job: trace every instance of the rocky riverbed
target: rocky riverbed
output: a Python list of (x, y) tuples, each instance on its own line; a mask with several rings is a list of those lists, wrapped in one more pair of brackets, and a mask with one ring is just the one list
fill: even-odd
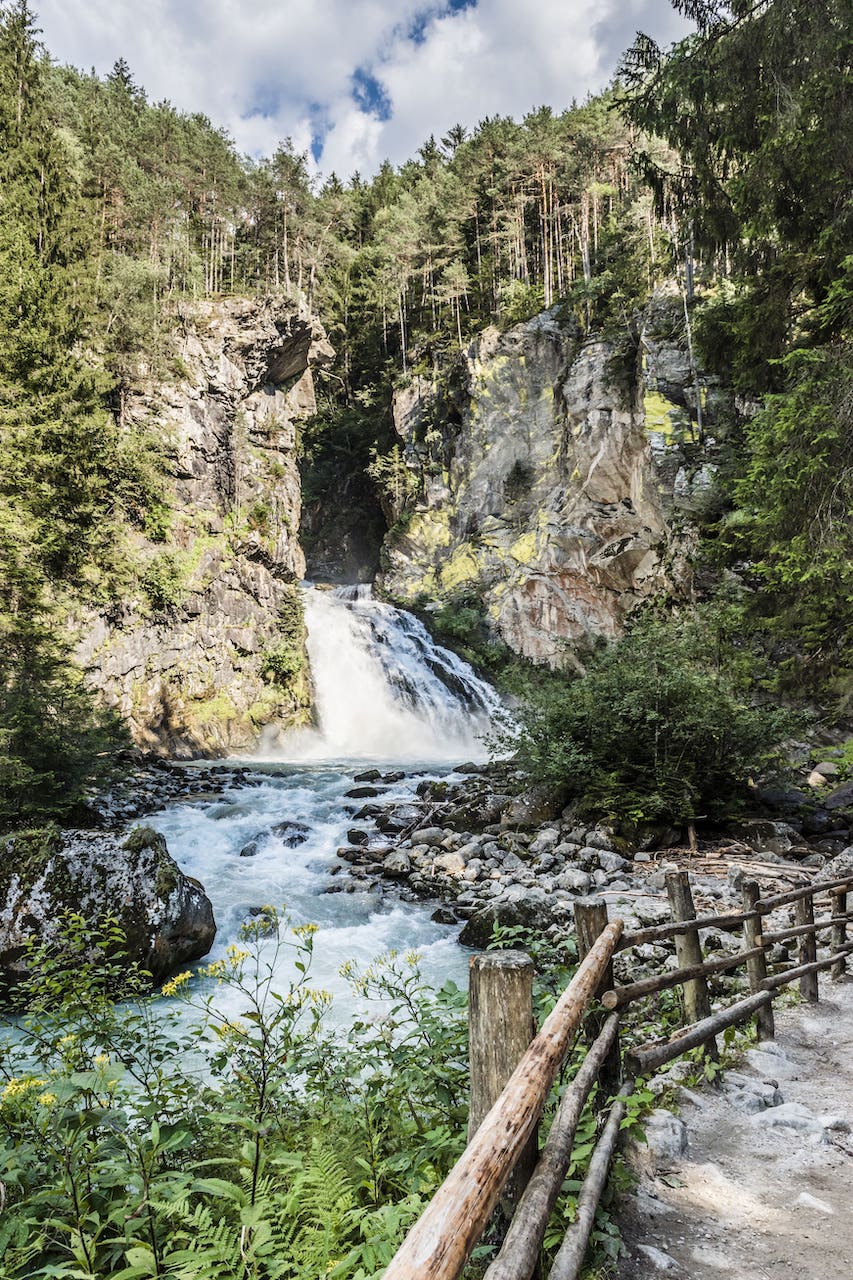
[[(663, 879), (670, 866), (689, 867), (697, 908), (703, 915), (739, 908), (742, 879), (755, 877), (768, 892), (813, 878), (826, 879), (853, 862), (849, 812), (844, 784), (824, 793), (804, 811), (798, 791), (763, 801), (764, 815), (732, 822), (723, 830), (702, 832), (695, 851), (681, 842), (682, 832), (656, 827), (630, 842), (607, 826), (578, 821), (571, 809), (546, 818), (523, 790), (521, 775), (507, 762), (494, 765), (462, 764), (442, 775), (383, 768), (342, 770), (350, 783), (341, 800), (346, 838), (329, 864), (322, 891), (426, 902), (439, 924), (460, 926), (459, 942), (470, 947), (485, 947), (495, 925), (524, 927), (560, 938), (573, 931), (573, 906), (579, 897), (599, 897), (630, 929), (660, 922), (670, 917)], [(212, 803), (256, 784), (261, 765), (240, 762), (184, 765), (131, 753), (122, 782), (92, 801), (92, 818), (103, 832), (126, 832), (129, 826), (173, 803)], [(709, 953), (738, 950), (741, 933), (716, 930), (702, 938)], [(648, 945), (634, 952), (632, 963), (655, 965), (668, 961), (672, 946)], [(253, 858), (261, 846), (256, 838), (239, 849), (243, 858)], [(794, 945), (777, 947), (779, 962), (794, 952)], [(768, 815), (772, 806), (788, 806), (784, 817)], [(742, 979), (720, 977), (721, 986), (736, 984)]]

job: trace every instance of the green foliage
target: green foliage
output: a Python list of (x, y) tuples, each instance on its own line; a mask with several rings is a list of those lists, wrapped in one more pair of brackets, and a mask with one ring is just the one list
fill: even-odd
[[(120, 936), (111, 921), (94, 938), (79, 917), (69, 916), (59, 950), (32, 944), (26, 1011), (0, 1068), (0, 1138), (7, 1198), (0, 1243), (4, 1277), (68, 1276), (200, 1280), (204, 1276), (301, 1280), (327, 1275), (363, 1280), (378, 1275), (465, 1142), (464, 996), (451, 985), (432, 993), (421, 981), (415, 957), (386, 956), (362, 972), (349, 967), (357, 1013), (347, 1034), (323, 1025), (330, 997), (309, 984), (314, 926), (295, 926), (268, 907), (222, 959), (164, 984), (169, 1003), (144, 995), (147, 977), (127, 965)], [(223, 982), (238, 1017), (217, 1010), (216, 991)], [(293, 980), (281, 979), (284, 956), (289, 954)]]
[(624, 106), (631, 119), (650, 134), (662, 135), (674, 150), (663, 153), (647, 146), (644, 168), (661, 207), (675, 208), (696, 248), (711, 256), (725, 249), (736, 283), (728, 318), (718, 314), (718, 327), (730, 328), (729, 352), (739, 385), (760, 391), (772, 384), (772, 365), (798, 333), (810, 332), (822, 342), (838, 334), (846, 307), (828, 303), (850, 250), (853, 117), (849, 89), (851, 43), (848, 0), (812, 5), (802, 0), (769, 0), (759, 5), (685, 0), (675, 5), (695, 21), (699, 29), (664, 56), (647, 37), (640, 37), (621, 69), (628, 91)]
[(768, 397), (762, 410), (745, 425), (745, 453), (732, 482), (735, 506), (721, 537), (734, 556), (748, 560), (748, 573), (760, 590), (753, 609), (778, 641), (796, 644), (796, 652), (786, 664), (788, 676), (812, 684), (827, 671), (849, 670), (848, 656), (853, 636), (853, 344), (794, 351), (782, 362), (787, 382), (784, 392)]
[(180, 603), (184, 596), (186, 588), (187, 566), (185, 553), (174, 550), (164, 550), (156, 553), (147, 560), (139, 575), (139, 582), (150, 606), (154, 611), (163, 612), (175, 609)]
[(727, 644), (725, 635), (713, 617), (659, 618), (651, 614), (638, 619), (621, 640), (590, 655), (583, 677), (564, 676), (548, 683), (546, 690), (533, 691), (520, 709), (516, 744), (520, 763), (537, 781), (558, 785), (577, 802), (578, 811), (630, 822), (661, 819), (673, 822), (730, 811), (745, 797), (747, 780), (773, 766), (781, 739), (792, 727), (791, 717), (776, 709), (754, 704), (743, 690), (742, 656)]
[(0, 830), (52, 817), (70, 817), (84, 800), (88, 785), (112, 769), (112, 753), (127, 742), (126, 732), (114, 713), (97, 708), (67, 647), (57, 635), (50, 619), (42, 613), (7, 621), (0, 619)]
[(292, 687), (296, 679), (304, 673), (306, 666), (304, 614), (301, 597), (296, 587), (290, 587), (279, 610), (280, 641), (265, 651), (261, 671), (266, 680), (285, 689)]

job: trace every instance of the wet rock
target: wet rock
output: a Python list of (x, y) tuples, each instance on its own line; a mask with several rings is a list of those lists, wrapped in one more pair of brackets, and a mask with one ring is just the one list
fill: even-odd
[(352, 845), (368, 845), (370, 838), (369, 833), (365, 830), (360, 828), (352, 828), (347, 831), (347, 840)]
[(243, 846), (240, 850), (238, 856), (242, 858), (248, 858), (256, 856), (259, 850), (259, 843), (257, 839), (253, 839)]
[(373, 783), (379, 781), (382, 777), (380, 770), (373, 768), (354, 775), (353, 780), (357, 783)]
[(94, 927), (107, 915), (115, 915), (125, 935), (128, 958), (150, 972), (155, 983), (163, 980), (175, 967), (205, 956), (212, 945), (216, 930), (211, 904), (199, 882), (183, 874), (169, 854), (163, 836), (144, 826), (126, 838), (99, 832), (46, 830), (7, 837), (0, 845), (0, 967), (6, 984), (13, 984), (26, 974), (25, 940), (34, 934), (41, 942), (60, 942), (60, 920), (65, 911), (79, 912)]
[(355, 866), (371, 864), (377, 862), (377, 856), (375, 851), (371, 850), (365, 846), (351, 846), (340, 846), (336, 851), (337, 856), (343, 860)]
[(345, 797), (353, 799), (365, 799), (377, 797), (380, 793), (378, 788), (371, 786), (356, 786), (345, 792)]
[(289, 848), (297, 847), (307, 841), (311, 833), (311, 828), (306, 824), (296, 821), (285, 821), (274, 825), (270, 829), (270, 833), (280, 840)]
[(400, 805), (395, 807), (389, 812), (380, 812), (376, 817), (377, 827), (384, 833), (392, 834), (399, 833), (414, 827), (414, 825), (423, 819), (424, 815), (422, 808), (412, 805)]
[(445, 907), (441, 907), (432, 913), (430, 919), (435, 923), (446, 925), (452, 925), (457, 923), (457, 916), (453, 911)]
[(382, 863), (383, 873), (388, 876), (393, 878), (404, 877), (410, 874), (412, 866), (411, 860), (408, 854), (402, 850), (398, 850), (389, 854)]

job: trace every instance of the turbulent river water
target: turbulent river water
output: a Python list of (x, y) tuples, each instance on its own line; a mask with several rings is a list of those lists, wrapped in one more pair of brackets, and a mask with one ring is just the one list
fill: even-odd
[[(422, 624), (409, 614), (374, 600), (368, 586), (328, 590), (305, 587), (304, 597), (309, 652), (317, 709), (317, 728), (293, 732), (242, 764), (250, 766), (248, 785), (205, 796), (192, 795), (154, 815), (149, 822), (165, 835), (170, 851), (184, 871), (201, 880), (213, 904), (219, 932), (210, 959), (222, 956), (252, 911), (263, 904), (286, 905), (294, 923), (317, 923), (311, 981), (340, 997), (349, 989), (337, 971), (346, 959), (365, 964), (387, 949), (419, 950), (423, 974), (433, 982), (465, 978), (465, 956), (454, 940), (456, 930), (431, 921), (431, 909), (347, 885), (340, 891), (338, 850), (361, 802), (346, 798), (355, 774), (370, 767), (407, 774), (404, 779), (381, 788), (383, 801), (409, 802), (420, 778), (451, 773), (453, 764), (484, 756), (482, 737), (500, 706), (496, 693), (460, 658), (435, 644)], [(293, 848), (273, 828), (284, 822), (303, 824), (304, 842)], [(288, 959), (280, 958), (282, 983), (288, 979)], [(253, 857), (239, 856), (251, 841), (257, 846)]]

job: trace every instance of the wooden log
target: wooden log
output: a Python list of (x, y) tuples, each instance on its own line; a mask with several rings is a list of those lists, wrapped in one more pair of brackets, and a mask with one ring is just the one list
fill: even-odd
[[(685, 870), (666, 873), (665, 886), (674, 920), (680, 921), (695, 920), (696, 915), (688, 874)], [(705, 976), (700, 972), (699, 976), (686, 980), (683, 985), (685, 1010), (688, 1024), (696, 1024), (711, 1016), (710, 996)], [(679, 968), (694, 968), (703, 966), (704, 958), (698, 932), (695, 928), (689, 932), (675, 937), (676, 956)], [(711, 1057), (718, 1058), (717, 1044), (711, 1038), (706, 1047)]]
[(772, 1001), (772, 991), (765, 990), (748, 997), (706, 1019), (692, 1027), (687, 1028), (665, 1043), (632, 1050), (626, 1056), (626, 1065), (633, 1075), (645, 1075), (702, 1043), (731, 1025), (744, 1021)]
[(584, 1063), (566, 1090), (554, 1119), (537, 1166), (520, 1201), (499, 1253), (485, 1272), (483, 1280), (529, 1280), (536, 1267), (543, 1238), (570, 1164), (575, 1133), (587, 1098), (612, 1047), (618, 1042), (618, 1015), (613, 1014), (607, 1019), (600, 1034), (588, 1051)]
[[(766, 957), (763, 947), (760, 943), (760, 916), (754, 911), (760, 896), (760, 887), (754, 880), (744, 881), (742, 888), (742, 899), (744, 911), (748, 918), (744, 923), (743, 937), (745, 947), (754, 953), (747, 963), (747, 969), (751, 993), (757, 993), (762, 990), (762, 982), (767, 977)], [(771, 1040), (775, 1038), (775, 1024), (772, 1003), (758, 1009), (756, 1016), (756, 1024), (759, 1038)]]
[(849, 942), (823, 960), (816, 961), (777, 973), (770, 976), (762, 983), (762, 989), (771, 992), (811, 973), (817, 973), (836, 964), (841, 958), (853, 952), (853, 942)]
[[(530, 957), (522, 951), (509, 950), (483, 953), (472, 956), (469, 963), (469, 1041), (470, 1093), (468, 1135), (469, 1142), (492, 1107), (530, 1044), (534, 1031), (532, 996), (534, 966)], [(510, 1216), (536, 1164), (538, 1152), (538, 1140), (535, 1130), (507, 1183), (502, 1200), (502, 1209)]]
[[(838, 952), (845, 946), (847, 935), (847, 922), (850, 917), (847, 910), (848, 900), (848, 892), (844, 888), (831, 892), (831, 913), (834, 920), (833, 929), (831, 934), (830, 947), (833, 952)], [(831, 968), (831, 977), (835, 980), (842, 978), (846, 969), (846, 962), (844, 958), (839, 958)]]
[(809, 895), (827, 892), (837, 888), (853, 886), (853, 876), (848, 876), (841, 879), (816, 885), (810, 884), (766, 898), (759, 901), (757, 908), (762, 914), (766, 914), (777, 907), (789, 904)]
[(622, 931), (622, 921), (617, 919), (609, 924), (579, 968), (466, 1149), (400, 1247), (384, 1272), (384, 1280), (456, 1280), (500, 1197), (501, 1191), (516, 1161), (535, 1128), (558, 1070), (611, 958)]
[[(574, 913), (579, 959), (584, 959), (608, 924), (608, 910), (605, 902), (593, 899), (578, 899), (574, 906)], [(621, 1061), (618, 1043), (614, 1042), (610, 1052), (602, 1065), (600, 1098), (603, 1100), (616, 1094), (621, 1080)], [(584, 1029), (589, 1043), (593, 1042), (602, 1029), (605, 1019), (604, 1014), (592, 1012), (586, 1017)], [(613, 985), (613, 968), (612, 960), (604, 971), (596, 994), (599, 998)]]
[(794, 905), (795, 918), (801, 931), (799, 946), (800, 969), (804, 970), (800, 979), (800, 992), (803, 999), (813, 1003), (818, 1002), (818, 971), (810, 968), (817, 959), (817, 945), (814, 929), (814, 913), (812, 895), (797, 899)]
[(747, 917), (742, 913), (730, 913), (732, 914), (700, 917), (693, 922), (668, 922), (625, 933), (618, 948), (619, 952), (632, 946), (663, 941), (691, 931), (691, 930), (708, 928), (731, 929), (743, 924)]
[(749, 962), (750, 959), (764, 954), (760, 947), (741, 952), (715, 960), (706, 960), (699, 964), (687, 968), (670, 971), (627, 985), (611, 989), (602, 995), (601, 1002), (606, 1009), (611, 1010), (621, 1008), (637, 999), (677, 986), (690, 979), (734, 970)]
[[(834, 915), (814, 921), (814, 925), (808, 924), (800, 925), (780, 930), (769, 932), (762, 932), (759, 936), (761, 945), (766, 947), (782, 941), (790, 940), (810, 932), (820, 933), (839, 923), (839, 917)], [(845, 914), (840, 919), (845, 922), (850, 916)]]
[(610, 1115), (593, 1154), (577, 1203), (577, 1216), (567, 1231), (549, 1274), (549, 1280), (575, 1280), (582, 1268), (594, 1222), (595, 1215), (606, 1181), (618, 1138), (621, 1124), (625, 1116), (627, 1108), (624, 1099), (633, 1091), (633, 1085), (627, 1084), (612, 1106)]

